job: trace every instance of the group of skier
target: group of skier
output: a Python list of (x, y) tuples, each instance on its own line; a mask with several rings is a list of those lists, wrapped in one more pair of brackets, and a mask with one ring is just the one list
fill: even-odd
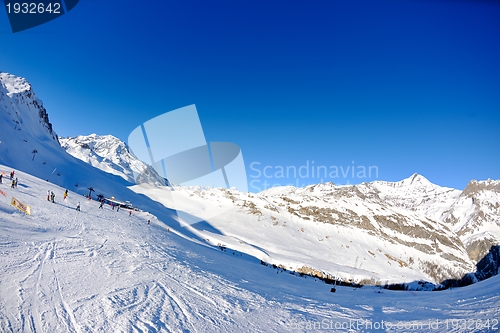
[[(111, 202), (110, 205), (112, 208), (113, 211), (116, 205), (117, 208), (116, 210), (117, 212), (119, 211), (121, 206), (120, 205), (113, 202)], [(105, 200), (103, 198), (100, 202), (98, 209), (104, 209)], [(78, 211), (80, 211), (80, 202), (78, 202), (78, 205), (76, 209)], [(132, 214), (132, 210), (133, 209), (129, 210), (129, 218)]]
[[(113, 203), (115, 202), (111, 202), (110, 204), (112, 208), (113, 211), (115, 206), (117, 207), (117, 213), (120, 209), (120, 205), (118, 204)], [(100, 201), (99, 209), (104, 209), (103, 206), (105, 202), (104, 198), (103, 200)], [(129, 216), (133, 215), (132, 214), (132, 210), (129, 211)]]
[[(15, 176), (15, 171), (13, 171), (10, 173), (11, 187), (12, 188), (17, 188), (18, 182), (18, 181), (17, 177), (13, 177)], [(3, 183), (3, 173), (0, 173), (0, 184)]]
[[(48, 197), (47, 195), (47, 200), (54, 202), (52, 198), (56, 196), (49, 190)], [(111, 202), (110, 205), (112, 208), (113, 211), (116, 205), (117, 208), (117, 212), (119, 211), (121, 206), (118, 204), (113, 203), (115, 202)], [(100, 202), (98, 209), (104, 209), (104, 205), (105, 201), (103, 198)], [(64, 200), (66, 200), (68, 194), (68, 190), (65, 190), (64, 194), (63, 195)], [(80, 202), (78, 202), (78, 205), (76, 209), (77, 211), (81, 211), (80, 204)], [(129, 216), (133, 215), (132, 214), (132, 210), (129, 211)], [(86, 197), (90, 199), (91, 197), (90, 198), (87, 194)]]
[[(15, 171), (11, 171), (13, 172), (10, 172), (11, 188), (16, 188), (18, 184), (18, 180), (15, 176)], [(54, 192), (50, 190), (48, 190), (47, 195), (47, 201), (49, 201), (53, 203), (55, 203), (55, 196), (56, 196)], [(113, 202), (110, 203), (113, 211), (116, 205), (117, 208), (117, 213), (120, 209), (120, 205)], [(68, 196), (68, 190), (66, 189), (63, 194), (63, 199), (66, 200)], [(103, 200), (100, 201), (99, 209), (103, 209), (103, 206), (105, 202), (104, 198)], [(0, 172), (0, 185), (2, 182), (4, 177), (2, 172)], [(80, 208), (80, 202), (78, 202), (78, 204), (76, 208), (77, 211), (81, 211)], [(129, 211), (129, 216), (133, 215), (132, 214), (132, 210)]]
[[(51, 191), (50, 190), (48, 191), (47, 200), (48, 200), (54, 203), (55, 194)], [(68, 195), (68, 190), (66, 189), (63, 194), (63, 200), (66, 200)], [(78, 202), (76, 209), (76, 211), (80, 211), (80, 202)], [(50, 197), (50, 200), (49, 199)]]
[[(55, 193), (50, 190), (48, 190), (47, 195), (47, 201), (52, 201), (50, 202), (55, 203), (54, 198), (55, 200)], [(65, 200), (67, 199), (68, 191), (67, 189), (66, 189), (63, 195), (63, 199)]]

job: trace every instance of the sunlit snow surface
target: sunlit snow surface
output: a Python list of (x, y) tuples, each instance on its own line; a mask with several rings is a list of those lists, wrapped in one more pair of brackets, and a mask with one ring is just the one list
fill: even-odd
[[(363, 288), (337, 287), (336, 293), (330, 293), (331, 286), (311, 278), (299, 277), (263, 266), (255, 259), (230, 250), (225, 252), (181, 238), (161, 221), (146, 213), (133, 213), (131, 217), (127, 210), (114, 211), (107, 205), (101, 211), (97, 202), (83, 200), (82, 196), (70, 192), (67, 201), (62, 200), (63, 189), (21, 172), (16, 172), (21, 181), (16, 190), (4, 182), (0, 187), (8, 196), (0, 195), (0, 332), (189, 332), (312, 331), (319, 329), (368, 332), (379, 331), (451, 332), (494, 331), (499, 330), (498, 317), (500, 310), (500, 280), (497, 276), (471, 286), (439, 292), (403, 292)], [(27, 216), (10, 206), (11, 195), (32, 206), (32, 216)], [(45, 199), (48, 190), (56, 192), (56, 201), (53, 205)], [(80, 200), (82, 212), (74, 210)], [(11, 172), (8, 167), (0, 166), (0, 170)]]

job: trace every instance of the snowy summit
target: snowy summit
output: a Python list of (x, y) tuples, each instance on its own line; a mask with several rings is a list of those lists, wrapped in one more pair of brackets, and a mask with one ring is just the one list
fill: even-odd
[(87, 136), (79, 136), (72, 138), (60, 138), (61, 146), (71, 155), (88, 163), (97, 168), (109, 173), (119, 176), (132, 183), (138, 182), (137, 175), (150, 175), (149, 179), (152, 184), (159, 185), (165, 185), (165, 180), (157, 174), (154, 169), (143, 162), (137, 159), (128, 146), (117, 138), (111, 135), (100, 136), (95, 134)]

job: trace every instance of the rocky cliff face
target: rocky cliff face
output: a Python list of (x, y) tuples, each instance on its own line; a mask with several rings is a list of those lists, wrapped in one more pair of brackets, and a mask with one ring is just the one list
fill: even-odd
[(482, 262), (478, 267), (479, 276), (497, 274), (500, 266), (498, 259), (498, 245), (500, 245), (500, 181), (491, 180), (481, 181), (472, 180), (467, 186), (456, 201), (452, 204), (448, 210), (443, 213), (442, 220), (454, 230), (463, 242), (469, 256), (475, 263)]
[[(46, 135), (58, 142), (58, 136), (54, 131), (49, 120), (48, 114), (41, 101), (35, 94), (30, 83), (23, 78), (7, 73), (0, 73), (0, 105), (2, 105), (5, 112), (6, 119), (10, 121), (12, 126), (17, 130), (36, 131), (39, 137)], [(40, 128), (38, 128), (32, 126), (38, 123)]]

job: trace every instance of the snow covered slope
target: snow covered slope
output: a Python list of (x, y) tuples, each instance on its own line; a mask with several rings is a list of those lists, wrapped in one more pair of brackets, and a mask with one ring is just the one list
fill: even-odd
[(66, 138), (59, 138), (62, 147), (71, 155), (97, 168), (109, 173), (120, 176), (126, 180), (133, 183), (141, 183), (146, 182), (154, 184), (158, 186), (165, 185), (165, 180), (157, 174), (157, 172), (150, 166), (137, 159), (126, 144), (117, 138), (111, 135), (100, 136), (95, 134), (85, 136), (81, 136)]
[[(331, 286), (310, 277), (294, 275), (262, 265), (255, 259), (233, 250), (222, 251), (179, 237), (180, 230), (166, 229), (167, 216), (157, 217), (145, 212), (129, 214), (126, 210), (99, 209), (97, 202), (84, 200), (76, 192), (70, 192), (66, 202), (57, 197), (54, 204), (46, 200), (47, 189), (60, 195), (64, 188), (16, 170), (21, 181), (15, 190), (3, 183), (0, 188), (7, 196), (0, 195), (0, 332), (275, 332), (328, 330), (360, 332), (386, 331), (403, 332), (409, 327), (418, 332), (490, 332), (499, 330), (498, 314), (500, 310), (500, 280), (497, 276), (470, 286), (438, 292), (407, 292), (383, 290), (373, 287), (357, 288), (337, 286), (335, 294), (330, 292)], [(32, 216), (24, 215), (9, 204), (12, 196), (31, 207)], [(0, 165), (0, 171), (11, 171), (10, 166)], [(151, 200), (144, 206), (154, 209), (155, 203)], [(74, 209), (81, 200), (81, 213)]]
[[(269, 263), (289, 269), (326, 278), (339, 275), (344, 280), (364, 284), (390, 284), (423, 280), (438, 283), (448, 279), (459, 279), (476, 269), (475, 264), (469, 257), (459, 237), (443, 223), (432, 220), (421, 214), (385, 204), (379, 197), (372, 197), (362, 192), (363, 187), (338, 187), (331, 184), (322, 184), (301, 188), (275, 188), (259, 194), (242, 193), (236, 190), (188, 188), (184, 187), (175, 188), (177, 197), (176, 202), (178, 209), (203, 218), (204, 214), (210, 217), (207, 222), (183, 226), (213, 245), (219, 245), (247, 253)], [(167, 188), (150, 188), (135, 185), (132, 189), (168, 206), (173, 207), (165, 192)]]

